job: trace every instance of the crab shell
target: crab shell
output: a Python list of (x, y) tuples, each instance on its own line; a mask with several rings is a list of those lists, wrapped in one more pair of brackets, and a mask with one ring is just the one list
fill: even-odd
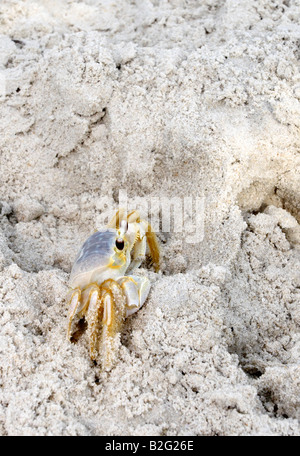
[(95, 283), (99, 285), (106, 280), (110, 278), (115, 280), (120, 276), (124, 275), (126, 270), (130, 263), (130, 254), (129, 243), (125, 239), (125, 245), (123, 251), (118, 251), (116, 244), (116, 240), (120, 235), (118, 230), (109, 227), (109, 229), (98, 231), (89, 237), (82, 246), (76, 258), (71, 272), (70, 281), (70, 285), (73, 289), (78, 287), (82, 289), (90, 283)]

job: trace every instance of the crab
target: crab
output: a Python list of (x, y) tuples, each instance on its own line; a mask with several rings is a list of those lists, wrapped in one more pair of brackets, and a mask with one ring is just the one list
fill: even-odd
[(145, 257), (147, 244), (156, 273), (159, 269), (159, 262), (160, 258), (158, 241), (156, 235), (151, 226), (147, 221), (141, 219), (138, 211), (132, 211), (127, 215), (123, 209), (119, 209), (105, 229), (97, 231), (86, 240), (79, 251), (72, 268), (70, 279), (70, 289), (68, 295), (69, 306), (68, 317), (67, 337), (71, 341), (74, 324), (84, 318), (86, 319), (91, 361), (97, 361), (99, 353), (103, 369), (110, 369), (114, 362), (120, 341), (120, 334), (125, 318), (138, 311), (146, 301), (150, 288), (150, 282), (148, 278), (132, 274), (140, 265)]

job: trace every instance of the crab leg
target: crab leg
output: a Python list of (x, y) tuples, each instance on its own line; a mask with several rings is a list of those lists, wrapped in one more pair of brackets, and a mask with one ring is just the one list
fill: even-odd
[(101, 350), (103, 367), (107, 369), (111, 367), (120, 342), (120, 333), (126, 313), (126, 296), (125, 296), (122, 288), (116, 280), (108, 279), (102, 284), (101, 289), (103, 300), (103, 308), (104, 306), (102, 323), (103, 325)]
[(104, 308), (102, 324), (103, 324), (101, 354), (103, 367), (108, 368), (112, 365), (113, 359), (113, 354), (117, 351), (115, 346), (118, 342), (116, 339), (118, 332), (114, 326), (115, 320), (115, 302), (113, 298), (110, 293), (107, 293), (104, 298)]
[(86, 317), (88, 324), (88, 330), (90, 345), (90, 354), (92, 361), (96, 358), (98, 347), (99, 330), (101, 322), (103, 311), (103, 304), (101, 299), (99, 299), (99, 291), (95, 288), (90, 294), (89, 298), (88, 309)]
[(108, 279), (103, 283), (99, 289), (94, 289), (90, 295), (88, 309), (86, 317), (88, 324), (88, 331), (90, 343), (90, 355), (92, 360), (96, 360), (99, 349), (99, 340), (102, 328), (100, 347), (102, 362), (104, 368), (109, 368), (113, 361), (113, 356), (116, 351), (116, 346), (119, 342), (119, 334), (125, 315), (125, 309), (126, 299), (122, 289), (118, 283), (112, 279)]
[(160, 254), (158, 241), (155, 233), (152, 229), (151, 225), (147, 222), (148, 228), (146, 231), (146, 235), (147, 241), (149, 248), (155, 271), (156, 272), (158, 272), (160, 268)]
[(68, 312), (68, 322), (67, 333), (67, 337), (70, 341), (71, 333), (71, 329), (72, 323), (80, 308), (80, 301), (81, 293), (80, 289), (76, 289), (75, 292), (73, 292), (70, 300), (70, 304)]
[(139, 211), (134, 211), (128, 215), (127, 220), (129, 224), (135, 222), (139, 223), (139, 240), (137, 240), (134, 250), (133, 260), (134, 264), (130, 269), (132, 271), (138, 267), (141, 263), (145, 255), (146, 249), (146, 240), (149, 246), (150, 254), (156, 273), (160, 268), (160, 255), (159, 246), (158, 242), (157, 237), (150, 224), (144, 220), (140, 220)]
[(140, 266), (145, 257), (146, 249), (146, 238), (145, 233), (143, 237), (141, 240), (137, 240), (133, 247), (132, 260), (126, 272), (127, 273), (131, 273)]

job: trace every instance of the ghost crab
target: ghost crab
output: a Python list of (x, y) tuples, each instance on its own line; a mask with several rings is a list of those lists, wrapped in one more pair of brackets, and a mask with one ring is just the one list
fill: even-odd
[(112, 366), (116, 352), (124, 319), (138, 310), (144, 304), (150, 289), (149, 278), (131, 275), (140, 265), (145, 256), (147, 243), (155, 270), (159, 271), (159, 248), (157, 238), (149, 223), (141, 219), (137, 210), (126, 215), (124, 210), (119, 210), (104, 230), (97, 231), (87, 239), (81, 248), (76, 258), (71, 272), (70, 283), (71, 288), (68, 295), (69, 306), (67, 335), (69, 340), (71, 339), (73, 323), (85, 317), (88, 325), (88, 334), (90, 346), (90, 357), (95, 362), (99, 351), (101, 354), (102, 365), (106, 370)]

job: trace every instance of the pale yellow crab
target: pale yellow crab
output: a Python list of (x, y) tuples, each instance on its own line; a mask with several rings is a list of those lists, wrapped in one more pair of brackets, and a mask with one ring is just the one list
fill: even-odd
[(141, 219), (138, 212), (134, 211), (126, 215), (124, 210), (118, 210), (106, 229), (98, 231), (89, 237), (82, 246), (76, 258), (71, 272), (70, 283), (71, 289), (68, 296), (69, 305), (67, 339), (71, 338), (73, 323), (77, 322), (84, 317), (88, 325), (88, 334), (90, 345), (90, 355), (92, 360), (96, 360), (99, 352), (104, 369), (110, 368), (113, 363), (119, 342), (120, 333), (124, 319), (138, 310), (144, 304), (150, 289), (150, 283), (147, 278), (133, 275), (125, 275), (139, 267), (145, 256), (147, 242), (149, 247), (150, 254), (156, 271), (159, 271), (159, 248), (157, 238), (149, 223)]

